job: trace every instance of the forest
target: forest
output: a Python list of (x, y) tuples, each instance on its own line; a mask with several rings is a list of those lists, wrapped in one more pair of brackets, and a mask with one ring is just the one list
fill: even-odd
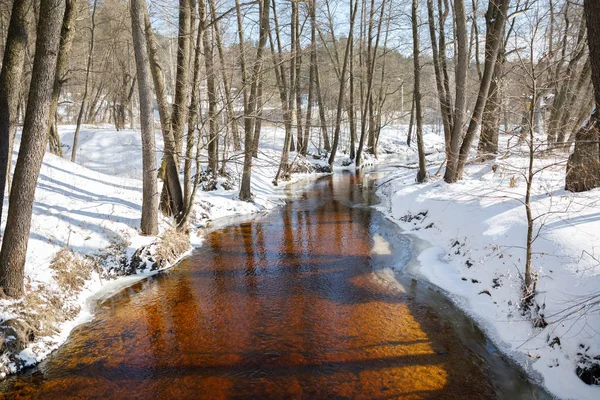
[[(403, 278), (439, 289), (457, 309), (462, 310), (510, 362), (508, 368), (526, 376), (522, 398), (599, 398), (600, 392), (600, 255), (596, 246), (600, 235), (600, 1), (589, 0), (0, 0), (0, 366), (2, 379), (14, 374), (0, 390), (18, 398), (20, 371), (38, 364), (66, 341), (70, 333), (83, 331), (108, 296), (148, 285), (159, 287), (161, 275), (181, 274), (192, 260), (215, 288), (238, 273), (213, 260), (243, 251), (246, 258), (231, 260), (231, 266), (271, 260), (260, 229), (238, 218), (283, 218), (264, 230), (290, 226), (297, 236), (286, 231), (270, 241), (286, 240), (274, 253), (293, 255), (286, 265), (301, 279), (303, 266), (317, 275), (348, 265), (372, 265), (354, 253), (395, 256), (372, 268), (377, 279), (405, 290)], [(368, 390), (358, 385), (346, 394), (319, 384), (322, 371), (277, 372), (286, 359), (282, 355), (265, 377), (302, 376), (300, 392), (277, 392), (261, 380), (258, 391), (239, 392), (250, 398), (364, 397)], [(313, 296), (339, 302), (363, 286), (338, 277), (325, 283), (318, 280)], [(344, 224), (349, 233), (312, 231), (308, 212), (299, 212), (309, 203), (322, 224)], [(444, 371), (445, 383), (430, 393), (441, 399), (460, 389), (463, 376)], [(353, 207), (372, 210), (394, 224), (393, 235), (355, 213)], [(62, 398), (68, 388), (50, 378), (42, 385), (22, 381), (51, 397)], [(492, 380), (489, 388), (462, 388), (487, 398), (515, 398)], [(206, 330), (188, 332), (199, 337), (224, 334), (217, 322)], [(355, 302), (396, 304), (385, 296)], [(384, 319), (401, 311), (368, 310)], [(257, 383), (251, 379), (232, 383), (246, 390)], [(420, 392), (398, 384), (397, 396)], [(240, 300), (252, 305), (271, 291)], [(322, 284), (342, 293), (331, 299)], [(376, 334), (389, 343), (388, 327)], [(407, 255), (404, 265), (397, 262), (396, 251)], [(203, 397), (217, 396), (207, 383)], [(235, 354), (242, 363), (251, 348)], [(278, 264), (267, 263), (264, 270), (275, 271)], [(200, 258), (204, 247), (211, 248), (211, 255)], [(244, 282), (244, 291), (261, 290)], [(76, 396), (91, 397), (92, 393), (72, 391)], [(220, 308), (214, 319), (230, 313)], [(329, 190), (319, 186), (329, 178)], [(240, 236), (229, 244), (228, 234)]]

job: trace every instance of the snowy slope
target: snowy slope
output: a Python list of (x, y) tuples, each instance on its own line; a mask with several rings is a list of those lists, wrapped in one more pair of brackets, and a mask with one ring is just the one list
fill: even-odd
[[(385, 178), (379, 192), (383, 200), (379, 208), (406, 231), (428, 242), (430, 246), (418, 255), (419, 267), (410, 272), (420, 275), (446, 291), (456, 303), (474, 317), (499, 346), (532, 374), (543, 377), (543, 383), (550, 392), (561, 398), (600, 399), (600, 386), (588, 386), (576, 376), (576, 366), (600, 354), (600, 318), (598, 305), (590, 309), (594, 295), (597, 304), (600, 287), (600, 188), (586, 193), (574, 194), (563, 190), (565, 171), (564, 154), (553, 157), (547, 156), (536, 161), (532, 200), (532, 213), (536, 219), (534, 234), (540, 233), (533, 244), (533, 266), (538, 277), (536, 302), (541, 307), (536, 316), (542, 316), (549, 326), (535, 328), (530, 316), (520, 308), (522, 276), (524, 271), (527, 224), (524, 204), (525, 182), (522, 174), (527, 164), (526, 157), (514, 155), (499, 161), (493, 169), (491, 163), (467, 166), (464, 179), (456, 184), (447, 184), (439, 177), (432, 177), (424, 185), (415, 184), (415, 170), (400, 170)], [(432, 175), (436, 167), (429, 170)]]

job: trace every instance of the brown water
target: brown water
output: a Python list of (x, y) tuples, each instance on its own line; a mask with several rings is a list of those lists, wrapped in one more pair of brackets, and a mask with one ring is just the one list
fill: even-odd
[(6, 398), (138, 398), (143, 399), (224, 398), (321, 398), (336, 399), (449, 398), (464, 399), (511, 398), (538, 398), (546, 396), (501, 359), (478, 329), (440, 294), (409, 278), (382, 278), (382, 268), (405, 265), (410, 258), (410, 242), (376, 212), (366, 207), (374, 200), (372, 183), (352, 174), (345, 174), (321, 179), (281, 209), (259, 219), (243, 222), (209, 233), (204, 244), (192, 256), (168, 272), (136, 284), (99, 304), (95, 320), (76, 329), (66, 344), (36, 368), (6, 381), (0, 387)]

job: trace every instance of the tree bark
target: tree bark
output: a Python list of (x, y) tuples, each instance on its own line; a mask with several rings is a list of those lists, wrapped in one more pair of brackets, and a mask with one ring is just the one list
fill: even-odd
[(142, 147), (143, 177), (143, 192), (141, 226), (141, 235), (156, 235), (158, 231), (158, 198), (155, 138), (154, 133), (153, 100), (151, 85), (146, 39), (144, 33), (144, 8), (140, 4), (146, 0), (131, 0), (130, 7), (133, 39), (137, 76), (139, 100)]
[(269, 20), (270, 0), (262, 0), (260, 12), (260, 30), (258, 46), (252, 74), (250, 95), (248, 101), (248, 115), (246, 115), (244, 149), (244, 164), (239, 196), (240, 200), (248, 201), (252, 201), (251, 186), (252, 153), (254, 148), (253, 141), (252, 122), (251, 118), (256, 119), (254, 114), (257, 101), (258, 89), (263, 60), (263, 55), (269, 30)]
[[(381, 5), (380, 17), (378, 29), (374, 46), (372, 48), (370, 40), (369, 38), (367, 53), (367, 75), (366, 96), (361, 119), (361, 133), (355, 163), (356, 167), (360, 167), (362, 163), (362, 155), (366, 133), (367, 112), (371, 109), (372, 110), (372, 96), (374, 72), (375, 63), (377, 55), (377, 50), (379, 43), (381, 27), (385, 7), (385, 1), (383, 1)], [(372, 0), (371, 5), (371, 12), (368, 33), (368, 35), (371, 39), (372, 30), (374, 1)], [(372, 115), (372, 111), (369, 113)]]
[(94, 44), (95, 28), (95, 17), (97, 2), (97, 0), (94, 0), (91, 18), (91, 22), (92, 24), (88, 58), (87, 60), (86, 75), (85, 80), (84, 91), (78, 116), (76, 125), (76, 129), (74, 135), (71, 157), (71, 162), (75, 162), (77, 150), (79, 133), (82, 121), (83, 113), (85, 108), (85, 104), (88, 95), (89, 81), (90, 74), (93, 61)]
[(354, 24), (358, 7), (358, 0), (355, 0), (353, 8), (350, 2), (350, 26), (344, 55), (344, 59), (340, 76), (340, 86), (338, 98), (333, 144), (328, 162), (331, 170), (333, 171), (333, 166), (339, 142), (343, 101), (346, 83), (346, 75), (349, 57), (350, 55), (350, 46), (353, 46), (353, 38)]
[(238, 151), (241, 147), (240, 138), (238, 127), (238, 123), (234, 109), (231, 94), (231, 87), (229, 79), (226, 72), (225, 52), (222, 41), (221, 34), (220, 25), (217, 19), (217, 16), (215, 0), (210, 0), (210, 6), (212, 18), (215, 22), (213, 24), (213, 29), (221, 67), (221, 77), (223, 82), (227, 114), (231, 126), (234, 145), (234, 150)]
[(23, 295), (24, 268), (26, 257), (36, 185), (46, 148), (50, 106), (52, 98), (54, 78), (60, 39), (60, 32), (65, 9), (65, 0), (44, 0), (41, 4), (39, 21), (37, 29), (37, 40), (26, 114), (22, 134), (21, 144), (14, 174), (14, 184), (10, 194), (8, 216), (0, 256), (0, 284), (5, 294), (11, 297), (19, 297)]
[(412, 0), (412, 21), (413, 43), (414, 80), (414, 93), (416, 116), (416, 128), (417, 146), (419, 162), (419, 167), (416, 179), (419, 184), (425, 181), (427, 173), (422, 130), (423, 126), (422, 113), (420, 83), (420, 52), (418, 26), (418, 0)]
[(594, 88), (595, 110), (588, 124), (577, 132), (574, 150), (569, 158), (565, 182), (565, 189), (576, 192), (585, 191), (600, 186), (600, 150), (599, 146), (600, 140), (600, 24), (600, 2), (593, 0), (584, 0), (584, 12), (586, 21), (592, 81)]
[(456, 27), (457, 59), (455, 70), (455, 101), (453, 113), (453, 122), (451, 138), (447, 154), (447, 160), (444, 180), (449, 183), (455, 182), (457, 178), (459, 154), (462, 140), (462, 131), (465, 118), (466, 106), (468, 60), (467, 35), (464, 0), (454, 0), (454, 11)]
[(485, 55), (484, 70), (475, 106), (468, 125), (467, 131), (461, 146), (457, 167), (453, 181), (462, 179), (463, 171), (467, 161), (471, 146), (476, 136), (477, 131), (480, 125), (497, 61), (499, 51), (503, 43), (506, 18), (510, 0), (491, 0), (486, 14), (486, 22), (487, 28), (485, 50)]
[(12, 150), (18, 115), (19, 101), (23, 71), (23, 67), (28, 39), (28, 32), (33, 20), (33, 0), (14, 0), (8, 31), (0, 76), (0, 220), (2, 215), (4, 199), (7, 184), (10, 180)]
[(79, 0), (68, 0), (66, 4), (66, 9), (63, 20), (61, 31), (61, 37), (53, 90), (53, 96), (50, 111), (50, 128), (49, 132), (50, 150), (53, 154), (62, 157), (62, 151), (60, 138), (56, 124), (56, 113), (62, 86), (65, 80), (65, 76), (68, 71), (69, 60), (75, 31), (75, 25), (78, 14), (78, 10)]
[(204, 55), (206, 79), (206, 83), (208, 102), (208, 120), (209, 126), (208, 149), (208, 167), (216, 177), (218, 173), (218, 143), (217, 120), (217, 99), (215, 75), (217, 71), (215, 70), (214, 65), (213, 48), (211, 38), (206, 28), (206, 20), (207, 16), (204, 1), (200, 0), (198, 4), (200, 17), (200, 29), (204, 31), (203, 38)]
[(182, 153), (183, 140), (186, 120), (187, 116), (189, 77), (189, 73), (191, 41), (191, 34), (190, 30), (191, 24), (191, 13), (192, 9), (191, 0), (179, 0), (179, 17), (178, 40), (177, 62), (176, 75), (175, 98), (174, 98), (171, 124), (175, 142), (175, 146), (178, 156)]
[(164, 144), (163, 169), (164, 186), (160, 209), (167, 215), (173, 215), (178, 216), (183, 208), (182, 188), (179, 180), (178, 163), (178, 155), (169, 112), (166, 88), (158, 55), (158, 45), (152, 29), (148, 12), (144, 2), (139, 4), (144, 10), (145, 33), (150, 65), (156, 96)]
[[(205, 24), (201, 20), (202, 16), (200, 12), (197, 15), (199, 21), (197, 31), (195, 46), (192, 83), (191, 98), (189, 110), (188, 131), (186, 139), (186, 146), (184, 164), (184, 171), (183, 186), (184, 190), (183, 205), (183, 215), (189, 214), (187, 210), (193, 206), (192, 187), (192, 177), (191, 173), (193, 160), (193, 151), (196, 140), (196, 130), (199, 114), (200, 94), (199, 92), (201, 68), (201, 58), (203, 38), (205, 33)], [(190, 30), (194, 31), (195, 18), (192, 18), (192, 25)], [(180, 224), (179, 229), (186, 229), (186, 227)], [(200, 3), (205, 0), (199, 0)], [(198, 174), (200, 170), (195, 171)]]
[[(450, 148), (450, 141), (452, 129), (451, 116), (451, 104), (449, 104), (449, 95), (446, 89), (445, 80), (442, 62), (442, 58), (445, 58), (445, 49), (439, 49), (436, 36), (433, 0), (427, 0), (428, 16), (430, 38), (432, 46), (432, 54), (438, 97), (442, 119), (447, 154)], [(442, 17), (442, 11), (440, 8), (440, 21), (446, 20)], [(440, 41), (442, 41), (443, 29), (441, 25)], [(411, 110), (411, 122), (413, 117)], [(409, 138), (411, 133), (409, 129)], [(439, 3), (441, 8), (441, 0)], [(407, 141), (410, 145), (410, 140)]]

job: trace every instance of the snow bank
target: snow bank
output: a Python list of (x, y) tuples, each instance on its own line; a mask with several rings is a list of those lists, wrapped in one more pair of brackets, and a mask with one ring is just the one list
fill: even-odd
[[(540, 307), (536, 314), (547, 322), (548, 326), (536, 328), (529, 317), (520, 309), (522, 292), (522, 275), (524, 271), (527, 225), (524, 205), (525, 181), (522, 175), (527, 164), (527, 158), (514, 155), (495, 163), (467, 166), (464, 179), (456, 184), (447, 184), (439, 177), (431, 177), (427, 184), (415, 184), (415, 171), (406, 169), (395, 172), (380, 181), (379, 193), (383, 201), (378, 207), (405, 231), (429, 242), (431, 246), (418, 255), (419, 267), (409, 272), (420, 275), (447, 292), (452, 299), (478, 322), (503, 351), (516, 360), (533, 376), (542, 376), (545, 387), (556, 396), (563, 398), (600, 399), (600, 386), (586, 385), (576, 374), (576, 369), (600, 354), (600, 316), (598, 305), (590, 309), (591, 297), (595, 295), (597, 304), (600, 290), (600, 189), (576, 194), (564, 191), (564, 155), (536, 160), (532, 200), (532, 210), (535, 220), (533, 266), (538, 277), (536, 302)], [(437, 166), (428, 172), (435, 173)]]

